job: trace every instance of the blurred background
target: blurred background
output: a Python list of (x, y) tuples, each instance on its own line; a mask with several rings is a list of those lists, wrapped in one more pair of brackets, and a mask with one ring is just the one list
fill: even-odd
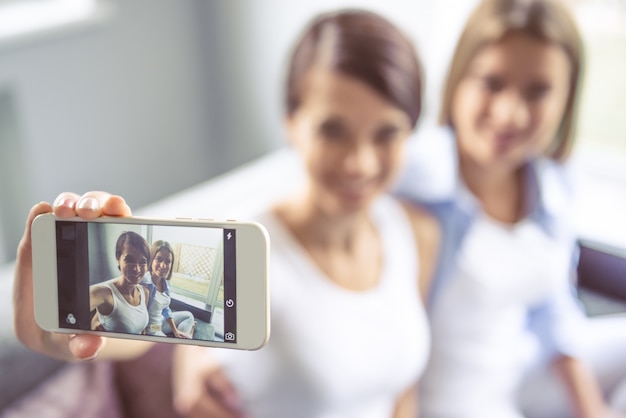
[[(0, 0), (0, 263), (13, 260), (28, 208), (40, 200), (51, 201), (59, 192), (101, 189), (122, 195), (137, 209), (285, 146), (282, 125), (282, 79), (287, 52), (301, 30), (314, 14), (328, 9), (356, 6), (378, 11), (399, 25), (416, 41), (427, 74), (425, 124), (436, 117), (441, 86), (454, 45), (465, 19), (477, 0), (381, 0), (296, 2), (287, 0)], [(626, 0), (566, 0), (574, 10), (585, 38), (588, 56), (579, 127), (579, 142), (573, 161), (580, 179), (581, 203), (576, 209), (584, 236), (626, 250), (626, 77)]]

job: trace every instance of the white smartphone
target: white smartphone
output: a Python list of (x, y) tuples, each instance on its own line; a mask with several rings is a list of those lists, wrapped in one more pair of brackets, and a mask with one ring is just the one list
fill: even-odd
[(87, 221), (80, 218), (60, 219), (51, 214), (37, 216), (32, 225), (32, 243), (35, 319), (42, 329), (62, 333), (91, 333), (103, 336), (249, 350), (259, 349), (268, 341), (270, 329), (268, 268), (269, 260), (269, 235), (261, 224), (249, 222), (178, 219), (173, 220), (135, 217), (103, 217)]

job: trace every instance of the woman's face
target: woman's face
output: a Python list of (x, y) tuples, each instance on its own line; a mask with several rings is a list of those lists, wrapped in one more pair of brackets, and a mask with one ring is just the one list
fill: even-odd
[(168, 278), (172, 266), (172, 262), (173, 258), (171, 252), (165, 248), (161, 248), (155, 255), (153, 259), (151, 267), (152, 273), (152, 278), (156, 277), (162, 279)]
[(367, 85), (351, 77), (324, 70), (312, 70), (304, 83), (302, 104), (286, 122), (290, 137), (303, 158), (309, 175), (311, 188), (311, 202), (328, 213), (349, 212), (365, 208), (377, 196), (387, 190), (401, 164), (405, 140), (411, 132), (411, 123), (407, 114), (389, 102)]
[(131, 284), (138, 284), (146, 273), (147, 269), (148, 261), (141, 251), (132, 246), (125, 244), (123, 251), (118, 260), (120, 270), (125, 281)]
[(466, 73), (459, 83), (453, 97), (452, 116), (461, 155), (481, 167), (499, 166), (503, 168), (517, 168), (530, 159), (546, 153), (553, 144), (554, 137), (561, 123), (569, 94), (571, 71), (570, 62), (565, 52), (558, 46), (535, 39), (526, 35), (516, 34), (481, 49), (470, 64)]

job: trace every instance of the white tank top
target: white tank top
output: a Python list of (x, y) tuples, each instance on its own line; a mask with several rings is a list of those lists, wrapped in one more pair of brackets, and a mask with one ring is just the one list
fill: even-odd
[(552, 239), (534, 222), (526, 220), (512, 226), (503, 225), (482, 215), (472, 225), (459, 251), (458, 270), (436, 297), (431, 315), (432, 345), (431, 359), (421, 383), (420, 404), (424, 415), (444, 418), (495, 417), (500, 418), (521, 417), (514, 404), (515, 391), (533, 352), (533, 342), (526, 327), (528, 309), (544, 300), (553, 292), (558, 291), (560, 282), (568, 277), (569, 253), (558, 241)]
[(117, 278), (98, 284), (107, 287), (111, 290), (113, 297), (113, 307), (112, 311), (108, 316), (97, 312), (99, 320), (103, 327), (106, 331), (139, 334), (145, 329), (148, 323), (148, 311), (146, 305), (145, 293), (143, 287), (139, 285), (140, 295), (140, 303), (136, 306), (132, 305), (126, 300), (113, 283)]
[(149, 321), (151, 325), (154, 324), (161, 325), (164, 318), (162, 313), (165, 308), (169, 307), (171, 300), (170, 296), (164, 292), (160, 292), (155, 286), (155, 295), (153, 300), (150, 306), (149, 311), (150, 320)]
[(268, 228), (271, 238), (271, 277), (272, 329), (269, 344), (258, 351), (213, 350), (212, 354), (217, 358), (244, 402), (246, 416), (272, 418), (379, 418), (391, 416), (397, 397), (420, 377), (426, 361), (430, 342), (427, 321), (419, 293), (417, 251), (412, 228), (404, 210), (394, 199), (384, 197), (374, 204), (372, 216), (381, 238), (384, 255), (384, 264), (379, 283), (372, 289), (360, 292), (348, 290), (333, 283), (310, 258), (289, 230), (272, 213), (266, 213), (256, 219)]

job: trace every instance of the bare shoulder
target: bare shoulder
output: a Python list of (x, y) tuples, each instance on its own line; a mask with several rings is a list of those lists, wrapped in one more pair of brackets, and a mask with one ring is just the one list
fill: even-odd
[(111, 288), (107, 286), (102, 284), (95, 284), (90, 286), (90, 293), (92, 297), (97, 296), (102, 297), (111, 296), (112, 294)]
[(112, 291), (108, 286), (100, 284), (96, 284), (89, 287), (90, 299), (90, 304), (100, 305), (104, 303), (111, 305), (113, 304), (113, 295)]
[(146, 303), (147, 304), (148, 304), (148, 300), (150, 296), (150, 291), (148, 287), (146, 286), (141, 285), (140, 288), (141, 289), (142, 289), (145, 295)]
[(405, 210), (413, 228), (418, 251), (419, 267), (419, 284), (423, 299), (428, 293), (439, 255), (439, 249), (441, 237), (441, 227), (436, 217), (425, 208), (413, 203), (401, 200), (400, 202)]
[(422, 249), (427, 250), (428, 248), (432, 248), (436, 251), (438, 247), (440, 238), (441, 230), (439, 223), (435, 216), (425, 208), (416, 204), (401, 200), (400, 202), (406, 212), (413, 227), (417, 239), (418, 245), (427, 247)]

